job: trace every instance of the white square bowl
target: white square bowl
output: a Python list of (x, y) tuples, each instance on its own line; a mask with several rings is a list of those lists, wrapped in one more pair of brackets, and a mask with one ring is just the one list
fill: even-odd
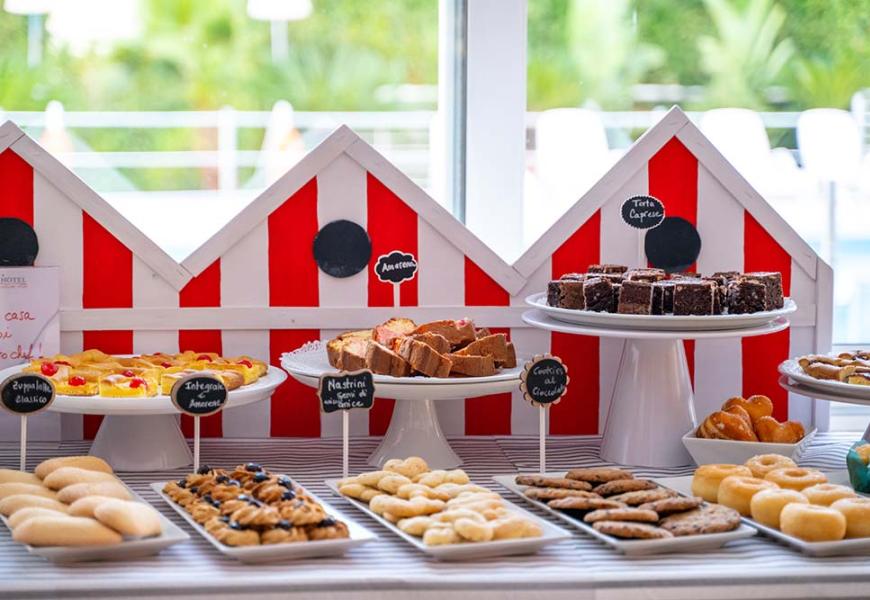
[(797, 462), (811, 442), (817, 431), (814, 427), (799, 442), (792, 444), (753, 442), (698, 438), (695, 434), (695, 429), (688, 432), (682, 439), (684, 445), (697, 465), (722, 463), (727, 464), (742, 464), (754, 456), (762, 454), (777, 454), (785, 456)]

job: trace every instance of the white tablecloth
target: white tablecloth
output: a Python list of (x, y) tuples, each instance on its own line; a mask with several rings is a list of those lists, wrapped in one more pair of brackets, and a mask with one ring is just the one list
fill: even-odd
[[(151, 482), (179, 478), (185, 470), (157, 473), (119, 473), (124, 480), (192, 536), (190, 540), (151, 558), (121, 563), (94, 563), (60, 566), (28, 554), (22, 546), (13, 543), (6, 528), (0, 530), (0, 597), (189, 597), (199, 594), (215, 597), (282, 597), (405, 598), (414, 589), (414, 600), (451, 596), (467, 598), (584, 598), (647, 597), (689, 598), (870, 597), (870, 556), (809, 558), (760, 535), (705, 554), (673, 554), (629, 559), (575, 530), (573, 539), (555, 545), (535, 555), (449, 563), (429, 559), (328, 491), (322, 480), (341, 475), (340, 439), (223, 440), (203, 441), (203, 463), (226, 467), (253, 460), (274, 471), (287, 473), (378, 534), (381, 538), (342, 557), (251, 566), (223, 557), (172, 511), (146, 485)], [(499, 489), (490, 479), (492, 475), (537, 470), (537, 440), (528, 436), (459, 438), (451, 441), (475, 482)], [(548, 470), (602, 464), (598, 456), (599, 438), (550, 438), (548, 445)], [(845, 468), (844, 454), (854, 435), (819, 434), (801, 464), (833, 470)], [(35, 443), (29, 449), (30, 467), (46, 457), (87, 452), (87, 444), (78, 442), (61, 444)], [(364, 462), (379, 440), (364, 438), (351, 440), (351, 472), (370, 469)], [(0, 465), (17, 468), (17, 444), (0, 444)], [(640, 476), (689, 475), (691, 467), (672, 469), (638, 469)]]

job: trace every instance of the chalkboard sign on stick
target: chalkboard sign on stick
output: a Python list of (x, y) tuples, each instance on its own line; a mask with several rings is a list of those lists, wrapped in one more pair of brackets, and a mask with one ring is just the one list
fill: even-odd
[(535, 406), (546, 406), (557, 403), (565, 395), (569, 381), (567, 373), (567, 368), (559, 358), (546, 354), (536, 356), (526, 364), (521, 376), (521, 390), (525, 399)]
[(55, 397), (55, 387), (49, 379), (41, 375), (28, 373), (22, 373), (8, 377), (0, 386), (0, 399), (2, 399), (2, 405), (6, 410), (19, 415), (31, 415), (46, 409), (53, 401)]
[(380, 281), (399, 284), (407, 280), (413, 279), (417, 271), (418, 265), (416, 260), (413, 254), (395, 250), (387, 254), (379, 256), (375, 268), (375, 273)]
[(322, 409), (326, 414), (341, 410), (362, 409), (369, 409), (373, 406), (374, 396), (374, 385), (371, 371), (365, 369), (351, 372), (343, 372), (336, 375), (321, 375), (318, 391)]
[(656, 227), (661, 224), (665, 217), (665, 209), (663, 203), (658, 199), (652, 196), (646, 195), (638, 195), (631, 197), (624, 202), (621, 209), (622, 219), (630, 226), (639, 229), (650, 229)]
[(224, 406), (228, 398), (228, 392), (221, 380), (214, 376), (203, 374), (193, 374), (179, 380), (174, 384), (170, 394), (173, 404), (183, 413), (195, 417), (207, 416), (219, 412)]

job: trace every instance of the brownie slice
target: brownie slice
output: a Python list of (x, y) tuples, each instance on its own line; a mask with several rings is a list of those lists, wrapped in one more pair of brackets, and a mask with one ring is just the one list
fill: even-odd
[(584, 282), (581, 280), (569, 280), (563, 280), (551, 281), (548, 285), (548, 292), (547, 301), (548, 305), (562, 308), (577, 309), (585, 309), (586, 305), (584, 293)]
[(608, 274), (620, 274), (624, 273), (628, 270), (627, 266), (614, 264), (593, 264), (589, 266), (587, 273)]
[(561, 280), (552, 280), (548, 283), (547, 290), (547, 305), (549, 306), (558, 307), (561, 299)]
[(622, 286), (622, 282), (617, 283), (612, 283), (613, 290), (611, 304), (607, 312), (615, 313), (619, 311), (618, 310), (619, 298)]
[(725, 311), (728, 304), (727, 295), (727, 282), (724, 277), (714, 277), (703, 277), (701, 281), (706, 281), (715, 286), (714, 306), (713, 311), (714, 314), (723, 314)]
[(649, 283), (666, 279), (666, 274), (664, 270), (656, 268), (644, 268), (642, 269), (634, 269), (626, 273), (626, 279), (634, 281), (641, 281)]
[(652, 314), (661, 315), (673, 313), (674, 307), (674, 288), (677, 282), (670, 280), (653, 282)]
[(674, 287), (673, 309), (674, 315), (710, 315), (714, 313), (715, 288), (712, 283), (698, 280), (677, 280)]
[(766, 310), (772, 310), (782, 308), (784, 304), (783, 290), (782, 285), (782, 276), (780, 272), (752, 272), (744, 274), (745, 279), (762, 282), (766, 287), (767, 292), (766, 297)]
[(722, 271), (718, 272), (714, 272), (711, 277), (721, 278), (728, 282), (736, 279), (740, 277), (740, 273), (737, 271)]
[(623, 282), (619, 293), (618, 308), (618, 313), (623, 314), (651, 314), (652, 308), (653, 286), (649, 282), (628, 280)]
[(758, 312), (766, 310), (766, 304), (767, 288), (765, 284), (757, 280), (743, 278), (738, 279), (728, 284), (728, 305), (730, 314), (744, 314)]
[(586, 306), (587, 310), (599, 312), (608, 312), (613, 303), (613, 286), (609, 279), (599, 277), (595, 277), (584, 280), (583, 284)]

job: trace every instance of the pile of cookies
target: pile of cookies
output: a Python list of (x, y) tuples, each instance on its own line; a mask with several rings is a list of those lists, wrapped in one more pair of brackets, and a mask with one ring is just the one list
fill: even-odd
[(836, 381), (857, 385), (870, 385), (870, 350), (857, 350), (853, 352), (842, 352), (835, 357), (823, 355), (806, 355), (797, 359), (800, 366), (806, 374), (816, 379)]
[(695, 433), (696, 437), (700, 438), (771, 443), (795, 444), (805, 437), (805, 431), (801, 422), (791, 421), (778, 422), (773, 416), (773, 403), (769, 397), (762, 395), (752, 395), (748, 399), (741, 397), (732, 397), (723, 404), (720, 411), (714, 412), (701, 422)]
[(346, 538), (350, 536), (347, 525), (326, 513), (323, 507), (300, 486), (285, 475), (271, 473), (257, 463), (246, 463), (229, 470), (215, 469), (205, 465), (180, 480), (167, 483), (163, 489), (164, 493), (183, 508), (218, 541), (229, 546), (247, 546)]
[(698, 468), (693, 476), (692, 492), (708, 501), (732, 508), (745, 517), (749, 517), (762, 524), (808, 542), (836, 541), (846, 538), (870, 537), (870, 498), (859, 497), (853, 489), (847, 486), (829, 483), (826, 475), (819, 470), (799, 467), (789, 458), (773, 454), (753, 456), (744, 465), (724, 464), (707, 464)]
[(551, 507), (581, 518), (599, 532), (620, 538), (633, 539), (659, 539), (730, 531), (740, 526), (740, 515), (735, 511), (726, 507), (705, 503), (702, 498), (681, 496), (672, 490), (658, 486), (655, 482), (634, 477), (632, 473), (622, 469), (605, 467), (575, 469), (568, 471), (564, 477), (553, 477), (538, 475), (520, 475), (516, 477), (517, 485), (525, 487), (524, 496), (545, 503)]
[(151, 397), (160, 394), (169, 395), (174, 384), (181, 379), (192, 374), (207, 374), (219, 378), (229, 391), (255, 382), (267, 373), (269, 367), (265, 362), (246, 356), (226, 358), (212, 352), (199, 352), (189, 351), (173, 354), (156, 353), (133, 356), (114, 356), (92, 349), (76, 354), (35, 358), (24, 368), (23, 372), (41, 374), (52, 381), (58, 394), (74, 396), (129, 397)]
[(468, 475), (462, 470), (430, 470), (423, 458), (411, 457), (406, 459), (393, 459), (386, 462), (382, 470), (365, 473), (339, 481), (338, 488), (341, 494), (367, 503), (372, 511), (380, 515), (406, 533), (421, 538), (426, 545), (440, 545), (535, 537), (540, 537), (543, 533), (539, 525), (522, 514), (509, 509), (500, 495), (470, 482)]
[(158, 512), (145, 503), (133, 500), (129, 489), (119, 481), (108, 464), (100, 458), (89, 456), (75, 456), (47, 460), (37, 466), (34, 473), (4, 469), (0, 469), (0, 512), (13, 532), (13, 540), (33, 546), (96, 546), (120, 544), (123, 540), (158, 536), (163, 532)]

